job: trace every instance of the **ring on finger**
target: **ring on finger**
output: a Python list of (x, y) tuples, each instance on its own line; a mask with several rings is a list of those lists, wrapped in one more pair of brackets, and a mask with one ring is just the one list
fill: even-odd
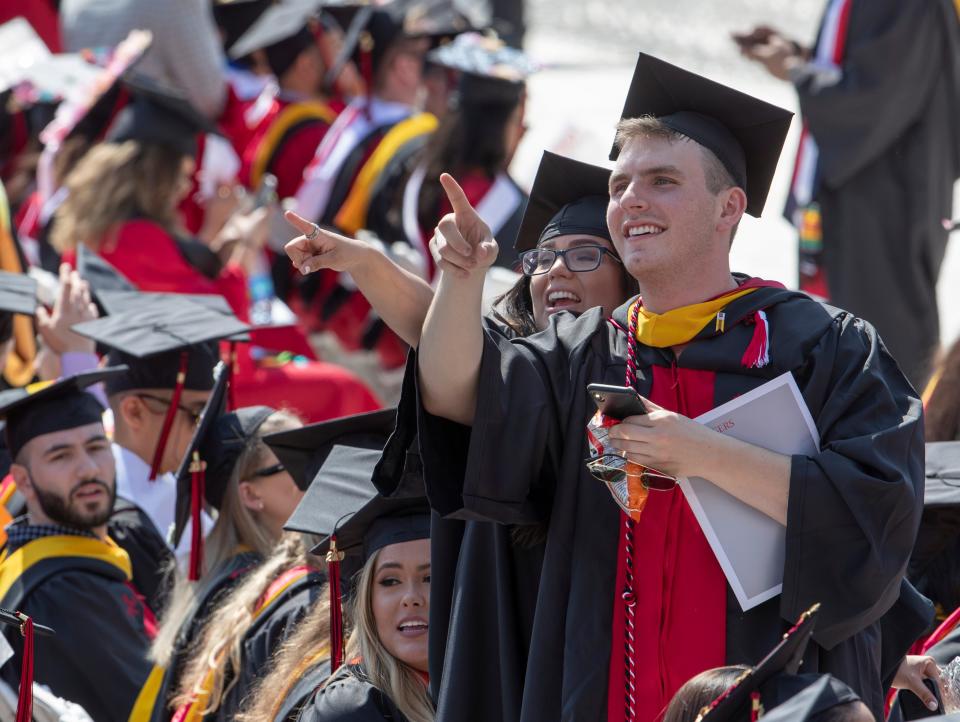
[(309, 234), (304, 235), (307, 240), (315, 240), (319, 235), (320, 231), (320, 227), (316, 224), (312, 224), (312, 229)]

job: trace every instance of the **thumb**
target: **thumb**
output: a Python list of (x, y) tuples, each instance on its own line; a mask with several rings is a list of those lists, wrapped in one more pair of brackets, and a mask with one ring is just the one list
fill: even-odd
[(52, 325), (51, 317), (45, 306), (39, 304), (36, 309), (35, 316), (38, 327), (42, 329)]
[(314, 224), (291, 210), (287, 210), (284, 214), (285, 220), (293, 227), (299, 231), (304, 235), (306, 235), (312, 232), (314, 228)]
[(664, 410), (664, 409), (652, 401), (648, 398), (641, 395), (641, 400), (648, 413), (653, 411)]
[(468, 218), (479, 217), (476, 211), (467, 198), (462, 188), (456, 180), (449, 173), (442, 173), (439, 179), (453, 210), (454, 214), (461, 220)]

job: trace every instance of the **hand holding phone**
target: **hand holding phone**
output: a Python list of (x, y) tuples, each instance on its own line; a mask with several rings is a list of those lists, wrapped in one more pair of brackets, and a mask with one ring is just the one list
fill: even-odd
[(615, 419), (622, 420), (631, 416), (645, 415), (647, 411), (642, 398), (635, 390), (629, 387), (592, 383), (587, 386), (587, 390), (597, 407), (604, 415)]

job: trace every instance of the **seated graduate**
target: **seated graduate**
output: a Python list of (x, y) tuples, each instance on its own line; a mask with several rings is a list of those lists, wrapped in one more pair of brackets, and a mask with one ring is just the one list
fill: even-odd
[(759, 720), (790, 720), (794, 722), (873, 722), (874, 718), (860, 699), (849, 687), (830, 675), (798, 674), (807, 645), (816, 623), (817, 606), (801, 616), (797, 624), (788, 631), (781, 642), (753, 667), (734, 665), (704, 671), (687, 682), (678, 690), (664, 714), (663, 722), (755, 722)]
[[(101, 419), (104, 408), (86, 388), (119, 373), (123, 369), (105, 369), (71, 376), (49, 384), (0, 392), (0, 413), (6, 420), (5, 435), (14, 461), (10, 471), (26, 501), (27, 513), (8, 528), (8, 539), (0, 564), (0, 607), (15, 609), (57, 628), (54, 636), (37, 636), (35, 643), (35, 681), (49, 686), (54, 693), (81, 705), (94, 719), (108, 722), (139, 718), (152, 700), (139, 697), (150, 674), (149, 647), (155, 632), (155, 619), (131, 580), (130, 557), (107, 536), (107, 523), (115, 500), (114, 461)], [(9, 634), (9, 640), (19, 660), (25, 652), (20, 634)], [(6, 665), (2, 674), (16, 688), (16, 665)]]
[[(241, 484), (246, 494), (257, 494), (256, 505), (278, 530), (287, 529), (272, 555), (217, 604), (217, 613), (209, 617), (190, 653), (174, 702), (177, 720), (217, 719), (232, 720), (252, 688), (268, 670), (267, 665), (277, 648), (286, 641), (300, 620), (325, 592), (320, 589), (326, 578), (323, 559), (309, 553), (313, 545), (302, 537), (302, 489), (306, 489), (332, 445), (367, 441), (377, 448), (382, 446), (394, 418), (393, 409), (340, 419), (263, 436), (263, 440), (280, 461), (262, 471), (257, 482)], [(257, 417), (273, 411), (262, 407), (238, 410), (233, 416), (242, 427), (253, 427)], [(239, 443), (244, 437), (238, 433), (231, 443)]]
[[(160, 612), (166, 585), (164, 579), (170, 565), (167, 551), (148, 542), (157, 535), (165, 544), (173, 527), (176, 492), (175, 475), (195, 430), (195, 426), (214, 385), (214, 369), (220, 359), (219, 339), (247, 329), (226, 309), (214, 309), (173, 294), (142, 294), (136, 291), (97, 291), (96, 298), (109, 315), (97, 320), (75, 326), (77, 332), (96, 341), (106, 352), (107, 364), (127, 366), (127, 371), (104, 384), (114, 421), (113, 450), (117, 471), (117, 495), (133, 507), (123, 513), (143, 517), (141, 521), (153, 534), (132, 534), (125, 540), (140, 547), (136, 552), (125, 545), (134, 560), (135, 577), (142, 577), (154, 610)], [(186, 563), (189, 545), (182, 543), (174, 550), (182, 565)], [(201, 516), (202, 532), (206, 534), (214, 522), (205, 514)]]
[[(283, 518), (292, 511), (301, 493), (279, 467), (277, 459), (262, 441), (263, 434), (300, 427), (299, 420), (285, 412), (262, 408), (225, 413), (229, 372), (222, 363), (215, 373), (217, 380), (177, 474), (177, 489), (173, 539), (176, 544), (184, 534), (189, 520), (191, 529), (188, 573), (177, 574), (151, 655), (162, 680), (160, 695), (163, 713), (156, 719), (170, 719), (170, 705), (194, 642), (199, 638), (200, 630), (220, 601), (274, 550), (282, 533)], [(216, 521), (206, 539), (197, 532), (199, 515), (205, 504), (217, 511)]]
[[(353, 576), (349, 619), (352, 629), (344, 651), (341, 644), (341, 624), (331, 619), (331, 675), (302, 708), (299, 719), (304, 722), (367, 721), (429, 722), (436, 716), (427, 690), (430, 583), (430, 516), (424, 496), (388, 499), (378, 496), (369, 481), (380, 451), (339, 446), (332, 451), (317, 482), (330, 509), (350, 517), (333, 527), (334, 532), (317, 549), (331, 554), (343, 564), (348, 573), (359, 568)], [(335, 570), (330, 571), (330, 585), (338, 585)], [(336, 603), (330, 613), (337, 615)]]
[[(439, 514), (517, 524), (547, 524), (546, 548), (533, 622), (520, 720), (590, 717), (605, 707), (612, 718), (651, 721), (686, 680), (705, 669), (756, 659), (800, 612), (818, 599), (825, 603), (805, 670), (831, 673), (851, 686), (877, 716), (883, 709), (879, 621), (899, 597), (904, 570), (919, 518), (922, 455), (920, 402), (868, 323), (771, 282), (730, 272), (731, 238), (744, 213), (760, 215), (791, 115), (781, 109), (641, 53), (618, 132), (607, 219), (614, 246), (641, 288), (641, 298), (615, 309), (612, 324), (596, 308), (576, 318), (561, 313), (541, 335), (510, 340), (484, 329), (474, 311), (496, 249), (492, 238), (451, 177), (442, 177), (455, 210), (439, 222), (439, 233), (467, 249), (464, 266), (449, 274), (444, 270), (423, 330), (417, 357), (418, 431), (428, 497)], [(676, 477), (703, 477), (787, 528), (782, 594), (744, 612), (684, 495), (677, 487), (651, 494), (633, 475), (639, 505), (620, 504), (586, 467), (589, 382), (633, 386), (648, 410), (611, 428), (609, 440), (632, 463)], [(821, 449), (811, 457), (778, 455), (697, 424), (692, 419), (785, 373), (792, 373), (820, 433)], [(476, 658), (472, 666), (481, 670), (497, 660)]]

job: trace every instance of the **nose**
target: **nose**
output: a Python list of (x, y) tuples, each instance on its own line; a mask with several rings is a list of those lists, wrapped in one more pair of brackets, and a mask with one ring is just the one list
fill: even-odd
[(646, 208), (648, 204), (643, 194), (640, 184), (634, 180), (631, 181), (621, 195), (619, 201), (619, 205), (626, 210), (642, 210)]
[(100, 478), (100, 468), (96, 461), (90, 453), (84, 452), (79, 456), (76, 471), (76, 477), (78, 481), (83, 481)]
[(424, 607), (426, 600), (425, 595), (419, 583), (410, 583), (406, 587), (402, 602), (404, 607)]
[(557, 253), (553, 264), (548, 272), (548, 278), (552, 278), (560, 276), (569, 277), (572, 275), (566, 264), (566, 260), (564, 256), (559, 253)]

